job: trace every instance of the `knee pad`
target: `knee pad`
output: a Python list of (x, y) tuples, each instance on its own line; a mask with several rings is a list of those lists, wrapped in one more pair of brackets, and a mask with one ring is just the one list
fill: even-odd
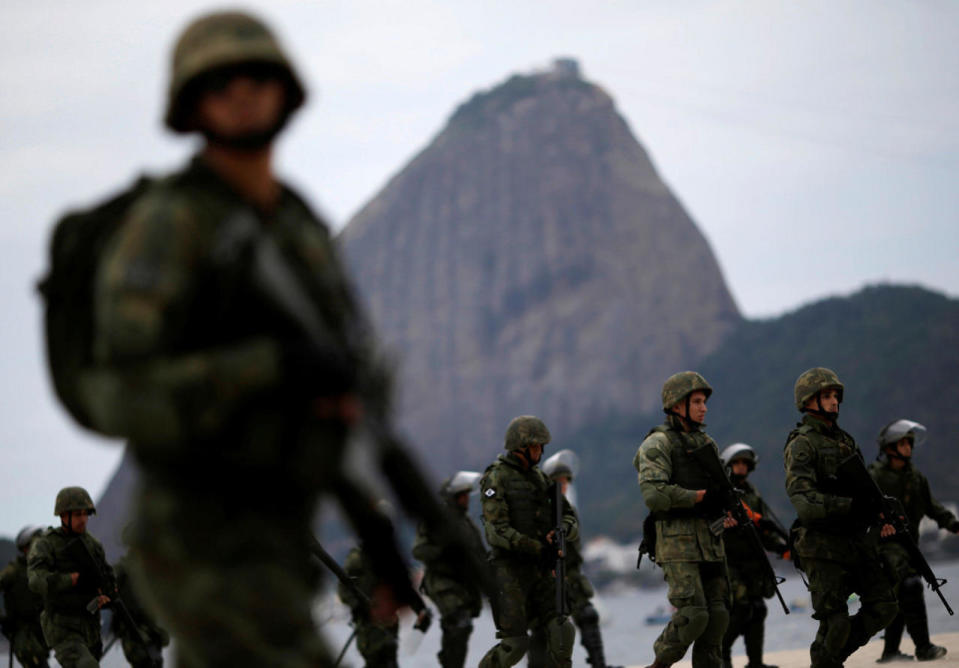
[(548, 652), (553, 660), (559, 665), (562, 665), (564, 660), (568, 660), (572, 655), (575, 638), (575, 629), (572, 622), (567, 618), (563, 620), (559, 618), (552, 618), (546, 626), (546, 636)]
[(501, 657), (504, 665), (508, 666), (512, 666), (518, 663), (526, 653), (529, 647), (529, 637), (526, 635), (503, 638), (500, 642), (500, 647), (503, 652)]
[(577, 626), (592, 625), (598, 624), (599, 620), (599, 616), (597, 610), (592, 605), (588, 604), (578, 612), (574, 617), (574, 621), (576, 622)]
[[(709, 622), (710, 614), (707, 608), (698, 606), (688, 606), (678, 609), (674, 618), (678, 622), (680, 618), (686, 621), (682, 624), (676, 624), (680, 640), (684, 643), (690, 644), (696, 640), (706, 628)], [(728, 612), (724, 612), (727, 616), (727, 625), (728, 623)]]

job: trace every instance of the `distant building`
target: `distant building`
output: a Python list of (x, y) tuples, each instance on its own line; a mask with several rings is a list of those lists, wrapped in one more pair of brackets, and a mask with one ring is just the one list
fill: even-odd
[(553, 60), (553, 74), (565, 78), (572, 78), (579, 79), (581, 74), (579, 63), (577, 59), (569, 57), (560, 57)]

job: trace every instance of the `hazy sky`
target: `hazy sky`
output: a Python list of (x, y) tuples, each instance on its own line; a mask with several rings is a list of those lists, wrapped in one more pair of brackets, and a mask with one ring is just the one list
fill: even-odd
[[(555, 55), (578, 57), (585, 77), (607, 89), (663, 176), (711, 242), (735, 298), (747, 317), (775, 315), (825, 295), (844, 294), (878, 281), (918, 283), (954, 295), (959, 294), (959, 205), (959, 2), (937, 1), (648, 1), (597, 2), (567, 1), (340, 0), (327, 2), (246, 2), (269, 19), (295, 58), (312, 96), (279, 148), (280, 169), (339, 227), (440, 130), (457, 104), (515, 73), (545, 68)], [(32, 287), (46, 265), (45, 250), (50, 223), (68, 206), (88, 203), (127, 183), (138, 170), (162, 170), (181, 163), (192, 149), (189, 141), (165, 136), (160, 124), (170, 45), (187, 20), (215, 4), (181, 1), (157, 3), (5, 0), (0, 9), (5, 34), (0, 49), (0, 208), (3, 260), (0, 266), (3, 359), (0, 363), (0, 535), (13, 535), (23, 524), (52, 522), (53, 496), (63, 484), (84, 484), (95, 496), (102, 490), (119, 458), (118, 446), (80, 435), (52, 399), (43, 363), (39, 304)]]

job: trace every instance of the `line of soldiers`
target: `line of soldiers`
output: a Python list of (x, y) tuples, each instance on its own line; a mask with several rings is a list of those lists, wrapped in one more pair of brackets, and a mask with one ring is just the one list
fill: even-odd
[[(730, 502), (715, 474), (704, 463), (719, 450), (703, 429), (711, 387), (700, 374), (688, 371), (675, 374), (665, 382), (661, 398), (667, 421), (650, 431), (634, 458), (641, 492), (649, 511), (642, 548), (663, 568), (675, 614), (655, 642), (653, 668), (666, 668), (683, 657), (691, 644), (694, 667), (731, 667), (730, 649), (737, 636), (744, 636), (750, 668), (771, 668), (762, 662), (764, 599), (772, 596), (778, 582), (763, 552), (749, 536), (757, 524), (764, 548), (791, 559), (806, 575), (818, 630), (810, 648), (812, 668), (837, 668), (880, 629), (887, 628), (882, 662), (913, 658), (898, 652), (903, 625), (911, 631), (919, 661), (941, 658), (947, 650), (930, 643), (920, 574), (932, 575), (917, 549), (918, 523), (926, 515), (948, 530), (959, 534), (959, 520), (932, 497), (927, 480), (911, 463), (912, 448), (925, 436), (923, 425), (902, 419), (885, 426), (879, 436), (880, 458), (866, 473), (863, 456), (852, 437), (837, 425), (844, 387), (833, 370), (818, 366), (800, 374), (794, 386), (794, 401), (803, 418), (787, 439), (784, 452), (785, 488), (798, 516), (788, 534), (746, 478), (759, 460), (746, 444), (734, 444), (722, 452), (729, 478), (739, 491)], [(862, 601), (858, 613), (850, 616), (846, 600), (856, 592)], [(895, 505), (875, 503), (883, 496), (901, 501), (905, 511), (895, 510)], [(939, 584), (933, 576), (925, 578), (938, 593)], [(759, 576), (765, 566), (772, 577)]]
[(97, 511), (88, 493), (82, 487), (65, 487), (57, 494), (54, 514), (60, 517), (60, 526), (46, 528), (27, 526), (17, 536), (18, 556), (0, 575), (5, 607), (4, 633), (10, 641), (12, 651), (22, 666), (47, 666), (50, 650), (63, 668), (97, 666), (104, 652), (101, 636), (101, 608), (113, 609), (112, 630), (115, 638), (120, 639), (126, 660), (136, 668), (159, 668), (162, 664), (162, 648), (169, 643), (169, 638), (142, 606), (128, 577), (124, 556), (113, 569), (107, 561), (101, 544), (87, 529), (88, 518)]
[[(301, 78), (271, 31), (257, 18), (241, 12), (217, 12), (194, 20), (176, 40), (164, 120), (171, 132), (200, 136), (200, 150), (186, 167), (161, 179), (145, 179), (101, 206), (63, 219), (53, 235), (51, 275), (43, 282), (50, 366), (59, 397), (79, 423), (104, 435), (124, 439), (141, 472), (130, 569), (147, 606), (176, 639), (178, 666), (314, 667), (335, 663), (310, 614), (320, 572), (311, 561), (312, 520), (321, 497), (334, 497), (347, 514), (384, 591), (382, 619), (403, 606), (419, 606), (391, 530), (344, 465), (351, 437), (362, 433), (373, 443), (374, 461), (407, 512), (423, 520), (447, 562), (491, 592), (499, 642), (481, 660), (484, 667), (515, 665), (528, 651), (533, 665), (570, 666), (574, 632), (562, 596), (555, 597), (553, 572), (575, 548), (580, 523), (566, 499), (551, 504), (552, 481), (538, 466), (550, 433), (538, 418), (521, 415), (508, 425), (503, 454), (483, 474), (480, 485), (490, 568), (485, 570), (468, 528), (449, 521), (390, 426), (391, 374), (343, 269), (327, 227), (296, 192), (276, 177), (274, 144), (307, 97)], [(656, 559), (664, 568), (677, 613), (655, 646), (657, 668), (674, 663), (694, 640), (693, 663), (720, 665), (729, 599), (722, 532), (699, 511), (720, 509), (722, 499), (690, 465), (684, 447), (717, 447), (701, 429), (710, 388), (700, 376), (687, 373), (667, 382), (663, 398), (668, 420), (644, 441), (636, 460), (643, 497), (655, 515)], [(818, 413), (799, 401), (808, 414), (786, 450), (787, 488), (803, 523), (794, 551), (804, 559), (822, 629), (814, 647), (814, 666), (831, 666), (896, 613), (891, 586), (864, 596), (863, 612), (851, 621), (839, 611), (833, 579), (846, 577), (845, 566), (827, 557), (834, 540), (859, 543), (855, 536), (833, 536), (816, 522), (850, 512), (848, 499), (821, 488), (839, 453), (857, 449), (835, 424), (836, 384), (815, 389)], [(70, 601), (70, 610), (98, 589), (99, 605), (110, 604), (116, 588), (98, 545), (84, 530), (91, 503), (65, 513), (62, 526), (45, 533), (30, 550), (31, 588), (52, 601)], [(40, 616), (45, 637), (65, 666), (97, 664), (99, 633), (89, 616), (72, 626), (58, 609)], [(476, 602), (447, 602), (435, 566), (426, 575), (449, 635), (442, 659), (455, 666)], [(79, 535), (106, 581), (51, 567), (61, 559), (57, 551)], [(589, 606), (572, 606), (584, 640), (593, 636)], [(605, 662), (595, 645), (589, 652), (595, 666)], [(737, 526), (732, 516), (723, 516), (719, 529)]]

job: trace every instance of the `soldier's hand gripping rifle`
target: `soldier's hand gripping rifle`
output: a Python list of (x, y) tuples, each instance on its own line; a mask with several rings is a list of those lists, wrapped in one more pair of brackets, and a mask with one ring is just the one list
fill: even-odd
[(555, 588), (556, 610), (561, 619), (565, 620), (570, 614), (570, 608), (566, 588), (566, 562), (567, 550), (565, 530), (563, 525), (564, 505), (565, 500), (560, 482), (553, 482), (553, 494), (554, 526), (552, 533), (553, 538), (550, 546), (554, 555), (553, 567), (555, 576)]
[[(79, 536), (67, 543), (67, 551), (80, 565), (80, 578), (88, 582), (97, 590), (110, 599), (105, 606), (111, 608), (125, 626), (136, 635), (137, 639), (146, 650), (151, 666), (162, 666), (162, 655), (136, 622), (129, 610), (119, 595), (114, 579), (107, 574), (90, 550), (89, 546)], [(96, 614), (100, 607), (98, 594), (87, 604), (86, 609), (90, 614)]]
[(890, 539), (895, 540), (906, 550), (911, 564), (917, 570), (928, 585), (938, 596), (950, 615), (955, 614), (941, 591), (941, 587), (946, 583), (947, 579), (937, 578), (919, 548), (918, 543), (909, 528), (902, 505), (898, 499), (884, 494), (868, 471), (860, 454), (854, 453), (841, 462), (837, 471), (838, 478), (854, 496), (864, 498), (873, 520), (892, 525), (896, 533)]
[[(376, 447), (379, 467), (405, 511), (410, 515), (421, 519), (432, 534), (447, 547), (450, 558), (490, 596), (494, 595), (494, 587), (479, 556), (471, 552), (466, 538), (440, 505), (433, 491), (392, 426), (382, 386), (384, 376), (365, 357), (361, 344), (371, 339), (368, 326), (352, 296), (346, 287), (331, 294), (339, 309), (318, 309), (313, 297), (272, 237), (264, 233), (252, 212), (240, 209), (226, 222), (217, 248), (224, 262), (247, 260), (253, 286), (269, 304), (295, 328), (316, 351), (318, 357), (335, 352), (344, 354), (358, 373), (356, 393), (363, 403), (362, 424)], [(340, 497), (341, 505), (349, 514), (352, 504), (344, 501), (342, 492), (351, 495), (350, 484), (345, 480), (334, 490)]]
[[(777, 576), (770, 563), (760, 537), (742, 502), (741, 492), (735, 488), (726, 473), (717, 453), (712, 445), (707, 444), (689, 452), (707, 474), (713, 486), (707, 492), (707, 498), (715, 496), (724, 513), (728, 512), (736, 521), (741, 530), (745, 532), (757, 562), (763, 565), (762, 575), (772, 586), (785, 614), (791, 613), (778, 587), (785, 579)], [(711, 529), (721, 532), (724, 516), (711, 525)]]

